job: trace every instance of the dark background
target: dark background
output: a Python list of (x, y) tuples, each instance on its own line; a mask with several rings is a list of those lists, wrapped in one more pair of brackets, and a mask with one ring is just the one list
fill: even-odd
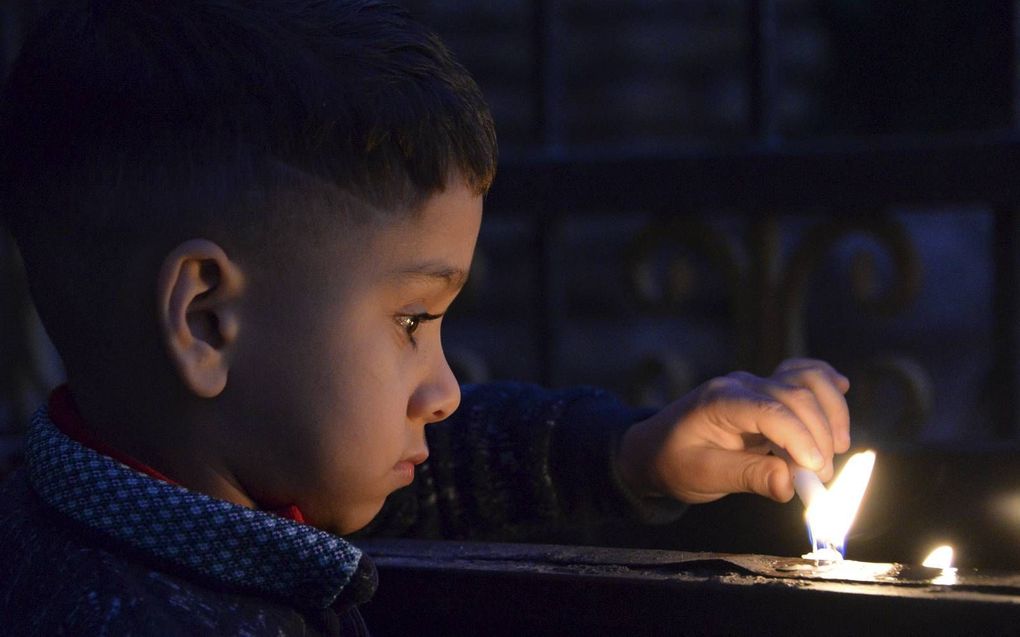
[[(856, 0), (517, 0), (498, 2), (419, 0), (403, 4), (436, 29), (479, 81), (493, 109), (501, 146), (501, 168), (491, 195), (470, 285), (446, 322), (445, 341), (451, 361), (463, 381), (514, 378), (560, 387), (581, 383), (607, 386), (634, 403), (661, 404), (715, 375), (740, 368), (766, 375), (786, 355), (826, 358), (849, 376), (855, 445), (879, 450), (875, 481), (850, 545), (851, 558), (916, 562), (937, 539), (956, 543), (963, 564), (1020, 568), (1020, 471), (1018, 413), (1018, 192), (1016, 3), (1002, 0), (959, 2)], [(0, 464), (15, 465), (26, 415), (60, 377), (59, 365), (32, 316), (13, 249), (4, 237), (0, 249)], [(597, 540), (607, 543), (794, 554), (807, 544), (798, 509), (735, 496), (691, 513), (682, 525), (655, 529), (607, 528)], [(14, 3), (0, 7), (0, 56), (9, 63), (24, 30), (46, 3)]]

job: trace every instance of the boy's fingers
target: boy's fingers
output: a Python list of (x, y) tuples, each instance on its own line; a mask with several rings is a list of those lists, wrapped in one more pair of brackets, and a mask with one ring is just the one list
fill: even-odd
[(788, 502), (794, 496), (794, 489), (789, 469), (786, 462), (774, 456), (709, 448), (701, 448), (687, 455), (682, 465), (685, 473), (685, 490), (677, 496), (689, 503), (700, 503), (715, 500), (728, 494), (741, 492), (754, 493), (781, 502)]
[(831, 431), (834, 452), (839, 453), (846, 452), (850, 446), (850, 418), (848, 406), (843, 391), (832, 383), (830, 377), (820, 370), (812, 368), (798, 371), (792, 371), (781, 376), (782, 382), (807, 388), (811, 391), (823, 411)]
[(710, 421), (719, 423), (741, 434), (761, 434), (786, 451), (797, 464), (815, 471), (822, 471), (826, 464), (826, 457), (815, 441), (815, 437), (802, 420), (786, 404), (770, 395), (757, 392), (754, 387), (764, 381), (748, 374), (731, 374), (725, 380), (732, 384), (725, 391), (729, 394), (724, 400), (719, 397), (709, 400), (705, 406), (709, 411), (707, 415)]
[(777, 366), (774, 375), (782, 375), (793, 372), (815, 371), (822, 374), (841, 392), (845, 394), (850, 389), (850, 383), (848, 378), (836, 370), (827, 362), (815, 359), (803, 358), (794, 358), (785, 360)]
[(794, 384), (785, 384), (767, 380), (762, 382), (759, 392), (769, 395), (787, 407), (800, 421), (810, 433), (816, 446), (824, 458), (826, 466), (821, 469), (809, 467), (819, 472), (823, 480), (829, 479), (831, 467), (831, 461), (834, 451), (833, 433), (829, 421), (821, 404), (813, 391), (806, 387)]

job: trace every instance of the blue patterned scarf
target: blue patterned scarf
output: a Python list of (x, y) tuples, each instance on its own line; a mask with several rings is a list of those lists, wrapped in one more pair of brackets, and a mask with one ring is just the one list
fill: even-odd
[(332, 604), (351, 579), (361, 557), (361, 551), (338, 536), (262, 511), (249, 509), (152, 478), (74, 441), (57, 429), (44, 406), (34, 414), (26, 442), (26, 460), (33, 489), (51, 506), (101, 535), (174, 567), (233, 589), (243, 589), (276, 597), (299, 606), (324, 608)]

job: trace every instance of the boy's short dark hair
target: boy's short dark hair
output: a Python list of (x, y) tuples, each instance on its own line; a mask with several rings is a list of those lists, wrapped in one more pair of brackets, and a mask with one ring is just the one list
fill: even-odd
[(104, 327), (90, 317), (97, 303), (113, 302), (119, 293), (116, 268), (140, 264), (121, 257), (141, 240), (157, 251), (200, 232), (260, 245), (289, 228), (311, 223), (302, 203), (325, 197), (349, 217), (393, 211), (413, 213), (428, 196), (443, 189), (451, 175), (458, 175), (480, 194), (487, 190), (496, 169), (496, 140), (491, 117), (479, 89), (436, 36), (391, 4), (369, 0), (246, 2), (230, 0), (97, 0), (71, 3), (43, 17), (28, 38), (6, 84), (0, 107), (0, 179), (7, 221), (22, 251), (37, 307), (61, 353), (85, 339), (95, 346)]

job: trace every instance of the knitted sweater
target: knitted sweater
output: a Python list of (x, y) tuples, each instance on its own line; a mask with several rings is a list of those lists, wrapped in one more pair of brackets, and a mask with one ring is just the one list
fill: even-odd
[(620, 436), (632, 424), (652, 414), (652, 410), (627, 407), (606, 391), (585, 386), (552, 392), (530, 384), (505, 382), (463, 386), (462, 406), (447, 420), (425, 427), (431, 457), (418, 470), (414, 484), (391, 495), (381, 513), (362, 534), (380, 536), (411, 536), (420, 538), (507, 541), (583, 541), (588, 531), (602, 521), (626, 518), (647, 523), (662, 523), (677, 519), (685, 508), (680, 502), (664, 499), (639, 499), (629, 492), (615, 471), (615, 456)]
[[(375, 570), (369, 558), (347, 540), (266, 512), (252, 510), (154, 479), (66, 438), (49, 420), (45, 408), (36, 413), (26, 443), (26, 465), (0, 486), (0, 626), (4, 635), (355, 635), (368, 634), (356, 606), (370, 597), (375, 588)], [(644, 414), (627, 408), (604, 393), (584, 388), (555, 393), (520, 383), (465, 387), (461, 409), (450, 420), (426, 428), (431, 453), (414, 486), (394, 494), (368, 533), (433, 537), (523, 539), (570, 519), (592, 520), (607, 515), (674, 516), (680, 508), (645, 506), (627, 494), (612, 472), (612, 453), (621, 432)]]

